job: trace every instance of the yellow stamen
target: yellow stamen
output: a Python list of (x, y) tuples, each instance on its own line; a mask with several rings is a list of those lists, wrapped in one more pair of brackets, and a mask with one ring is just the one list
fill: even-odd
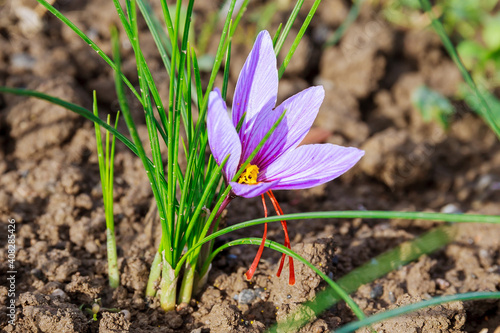
[(257, 183), (257, 177), (259, 172), (259, 168), (255, 165), (253, 165), (249, 164), (245, 169), (238, 180), (238, 183), (243, 184), (247, 184), (252, 185)]

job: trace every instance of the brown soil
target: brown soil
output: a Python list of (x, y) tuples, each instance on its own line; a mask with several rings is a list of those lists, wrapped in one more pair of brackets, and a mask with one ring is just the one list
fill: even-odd
[[(243, 275), (255, 255), (256, 247), (232, 247), (215, 259), (207, 285), (185, 310), (166, 314), (143, 298), (148, 272), (159, 238), (158, 225), (150, 211), (152, 196), (140, 162), (122, 145), (117, 145), (115, 211), (121, 286), (113, 291), (107, 284), (105, 224), (94, 137), (93, 125), (68, 111), (37, 100), (4, 95), (0, 97), (0, 215), (2, 235), (6, 235), (8, 220), (15, 218), (17, 243), (16, 266), (17, 321), (15, 327), (7, 324), (7, 237), (1, 237), (0, 268), (0, 330), (7, 332), (258, 332), (287, 316), (325, 287), (325, 283), (306, 267), (296, 263), (296, 286), (288, 286), (287, 266), (281, 279), (275, 276), (280, 255), (266, 248), (254, 279), (246, 281)], [(365, 5), (358, 20), (350, 27), (339, 45), (323, 50), (321, 45), (347, 15), (346, 1), (332, 0), (324, 2), (280, 85), (280, 100), (312, 84), (324, 84), (326, 97), (317, 120), (306, 142), (325, 142), (362, 147), (367, 153), (358, 166), (336, 181), (310, 190), (276, 193), (285, 213), (327, 210), (360, 210), (437, 211), (500, 214), (500, 144), (488, 127), (464, 105), (456, 102), (458, 112), (446, 133), (436, 124), (424, 123), (409, 101), (413, 89), (423, 83), (450, 97), (462, 79), (433, 32), (399, 30), (384, 22), (376, 8)], [(33, 5), (29, 1), (7, 0), (0, 14), (0, 85), (27, 87), (88, 107), (92, 90), (97, 89), (101, 115), (117, 109), (111, 70), (86, 44), (48, 13), (38, 26), (23, 16)], [(360, 288), (353, 296), (366, 315), (436, 296), (473, 291), (500, 291), (500, 228), (494, 225), (460, 224), (455, 242)], [(438, 225), (424, 221), (338, 220), (290, 221), (289, 228), (293, 248), (336, 280), (381, 253)], [(487, 332), (500, 331), (500, 302), (479, 301), (472, 303), (457, 302), (428, 309), (373, 326), (380, 332)], [(110, 24), (118, 22), (111, 2), (60, 0), (56, 6), (108, 52)], [(304, 327), (301, 332), (326, 332), (354, 319), (353, 313), (341, 302)], [(234, 85), (255, 33), (255, 26), (245, 21), (246, 29), (240, 29), (234, 41), (230, 87)], [(227, 210), (226, 225), (263, 216), (260, 200), (237, 199)], [(151, 41), (144, 30), (144, 49), (160, 83), (166, 81)], [(104, 308), (117, 308), (120, 312), (101, 311), (95, 320), (78, 308), (98, 298)], [(244, 236), (262, 236), (261, 226), (223, 236), (218, 243)], [(134, 79), (134, 63), (130, 48), (124, 50), (124, 73)], [(200, 0), (196, 9), (198, 23), (203, 21), (214, 5)], [(278, 224), (270, 224), (269, 239), (283, 242), (283, 235)], [(273, 20), (273, 29), (286, 17), (280, 11)], [(144, 124), (139, 126), (140, 134), (146, 139)], [(258, 12), (258, 5), (252, 6), (249, 14)], [(137, 111), (137, 122), (141, 122), (141, 112)]]

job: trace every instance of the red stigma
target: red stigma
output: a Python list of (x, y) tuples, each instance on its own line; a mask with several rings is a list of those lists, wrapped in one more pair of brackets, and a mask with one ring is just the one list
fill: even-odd
[[(265, 223), (265, 227), (263, 237), (257, 253), (249, 269), (245, 274), (246, 277), (249, 281), (253, 276), (257, 267), (263, 251), (267, 235), (267, 223)], [(283, 212), (279, 204), (271, 190), (265, 193), (267, 193), (273, 205), (278, 216), (283, 215)], [(289, 256), (289, 285), (295, 285), (295, 280), (293, 258)], [(282, 220), (281, 223), (284, 231), (285, 239), (284, 246), (291, 249), (291, 245), (288, 233), (286, 221)], [(286, 255), (282, 254), (279, 267), (277, 274), (278, 278), (280, 276), (283, 268)], [(266, 204), (264, 194), (261, 195), (264, 209), (265, 218), (268, 216), (268, 212)]]
[[(295, 278), (294, 269), (293, 258), (289, 256), (289, 285), (295, 285)], [(277, 215), (283, 215), (283, 212), (279, 204), (271, 190), (267, 192), (271, 200), (276, 211)], [(291, 249), (291, 245), (288, 233), (286, 221), (282, 220), (281, 223), (284, 231), (285, 239), (284, 246)], [(281, 274), (285, 259), (286, 255), (283, 253), (280, 261), (280, 265), (277, 274), (278, 278)]]
[[(249, 269), (245, 274), (247, 279), (250, 280), (253, 276), (255, 272), (262, 254), (264, 247), (267, 234), (267, 223), (265, 223), (265, 227), (263, 237), (257, 253), (252, 264)], [(262, 196), (262, 202), (263, 204), (265, 217), (267, 217), (268, 213), (264, 195), (262, 193), (261, 198)]]

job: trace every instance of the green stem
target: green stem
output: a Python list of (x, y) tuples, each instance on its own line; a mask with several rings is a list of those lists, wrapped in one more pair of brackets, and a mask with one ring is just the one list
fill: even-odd
[[(163, 258), (163, 261), (162, 277), (160, 285), (160, 305), (164, 311), (171, 311), (175, 310), (176, 304), (176, 296), (177, 282), (178, 278), (175, 274), (175, 271), (169, 263)], [(165, 256), (162, 254), (163, 257)]]
[(195, 295), (200, 292), (203, 287), (207, 282), (208, 278), (208, 273), (209, 275), (212, 266), (210, 262), (206, 267), (204, 265), (203, 272), (198, 272), (198, 273), (195, 277), (194, 285), (193, 288), (193, 292)]
[[(200, 246), (200, 252), (196, 251), (196, 257), (202, 256), (201, 261), (203, 264), (202, 268), (200, 271), (200, 275), (203, 276), (205, 275), (209, 266), (213, 259), (210, 255), (211, 250), (212, 246), (211, 247), (212, 242), (210, 241)], [(216, 214), (213, 220), (211, 221), (209, 231), (205, 234), (209, 235), (213, 233), (217, 228), (218, 224), (218, 220), (220, 216), (224, 210), (235, 197), (235, 196), (230, 193), (224, 199), (221, 205), (218, 209)]]
[(107, 245), (108, 265), (108, 269), (109, 283), (112, 288), (116, 288), (119, 286), (120, 280), (117, 261), (117, 254), (115, 236), (114, 230), (110, 228), (107, 228)]
[(182, 280), (181, 289), (180, 289), (178, 302), (181, 307), (188, 304), (191, 300), (192, 295), (193, 287), (196, 271), (196, 265), (191, 265), (188, 263), (186, 263), (184, 275)]
[(161, 275), (162, 269), (161, 260), (161, 256), (160, 252), (156, 252), (156, 254), (152, 263), (149, 277), (146, 290), (146, 296), (153, 297), (156, 295), (157, 285), (158, 287), (158, 281)]

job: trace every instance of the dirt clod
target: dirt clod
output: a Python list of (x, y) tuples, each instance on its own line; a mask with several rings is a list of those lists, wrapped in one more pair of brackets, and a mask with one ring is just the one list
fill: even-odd
[(87, 320), (83, 314), (76, 305), (63, 302), (57, 297), (52, 297), (27, 292), (20, 295), (19, 300), (20, 304), (23, 308), (22, 312), (22, 316), (16, 326), (16, 330), (23, 332), (54, 332), (77, 333), (86, 331), (87, 324)]

